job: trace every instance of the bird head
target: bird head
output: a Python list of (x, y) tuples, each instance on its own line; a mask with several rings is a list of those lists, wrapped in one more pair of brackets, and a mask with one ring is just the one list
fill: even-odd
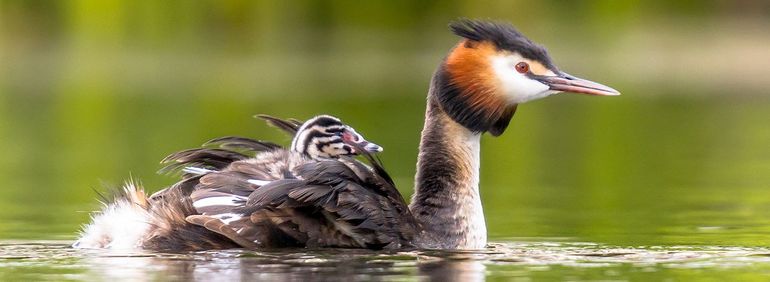
[(471, 130), (477, 132), (489, 132), (496, 137), (503, 133), (519, 104), (564, 92), (606, 96), (620, 95), (618, 91), (604, 85), (570, 75), (558, 69), (552, 61), (545, 48), (531, 41), (509, 24), (475, 20), (460, 20), (450, 24), (450, 29), (462, 39), (450, 52), (434, 76), (433, 88), (442, 108), (456, 121)]
[(361, 153), (359, 148), (371, 153), (381, 152), (383, 149), (378, 145), (366, 140), (350, 126), (344, 123), (339, 119), (335, 117), (327, 115), (320, 115), (306, 121), (301, 125), (292, 141), (291, 150), (297, 152), (304, 154), (314, 159), (331, 159), (349, 155), (356, 155)]

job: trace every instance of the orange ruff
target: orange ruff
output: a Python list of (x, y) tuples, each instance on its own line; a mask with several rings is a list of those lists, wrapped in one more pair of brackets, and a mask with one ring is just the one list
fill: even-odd
[(505, 98), (500, 94), (500, 82), (498, 81), (491, 65), (491, 58), (499, 52), (491, 42), (479, 42), (463, 40), (454, 48), (447, 58), (446, 63), (446, 69), (450, 75), (452, 84), (456, 85), (459, 89), (463, 89), (462, 94), (472, 109), (479, 110), (486, 112), (491, 116), (497, 116), (503, 114), (506, 110), (508, 104)]

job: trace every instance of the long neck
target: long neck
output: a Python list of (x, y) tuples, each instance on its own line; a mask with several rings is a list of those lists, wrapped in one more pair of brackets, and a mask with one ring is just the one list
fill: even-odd
[[(479, 177), (479, 164), (480, 134), (471, 131), (451, 119), (441, 107), (435, 93), (429, 93), (425, 123), (422, 133), (418, 159), (415, 191), (410, 207), (412, 213), (425, 230), (424, 247), (451, 249), (477, 249), (484, 248), (487, 240), (486, 227), (478, 187)], [(432, 87), (431, 92), (435, 91), (437, 87)]]

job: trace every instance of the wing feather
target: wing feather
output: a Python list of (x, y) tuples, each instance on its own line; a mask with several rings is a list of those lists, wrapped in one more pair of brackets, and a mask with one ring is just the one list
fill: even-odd
[(297, 132), (303, 123), (295, 119), (291, 119), (285, 120), (275, 117), (263, 114), (260, 114), (255, 116), (256, 117), (264, 120), (270, 125), (277, 128), (282, 130), (292, 136), (296, 135)]
[(226, 149), (244, 150), (252, 152), (261, 152), (270, 151), (282, 148), (281, 146), (267, 141), (257, 140), (244, 137), (232, 136), (227, 136), (210, 140), (203, 144), (204, 147), (209, 146), (215, 146)]
[(160, 170), (160, 173), (169, 173), (181, 170), (189, 166), (198, 167), (217, 170), (225, 168), (233, 162), (249, 158), (248, 156), (238, 152), (227, 150), (211, 148), (198, 148), (194, 149), (190, 149), (174, 153), (168, 156), (160, 162), (167, 165)]
[[(316, 247), (359, 247), (376, 249), (410, 247), (419, 229), (406, 204), (379, 160), (374, 155), (364, 154), (363, 158), (367, 164), (350, 157), (322, 161), (310, 160), (284, 150), (272, 150), (268, 153), (260, 154), (254, 159), (238, 159), (214, 172), (199, 176), (198, 183), (190, 194), (192, 205), (200, 217), (188, 217), (188, 222), (225, 237), (243, 247), (276, 247), (293, 246)], [(264, 118), (273, 125), (286, 131), (299, 127), (299, 121)], [(250, 142), (232, 138), (215, 140), (211, 144), (228, 144), (227, 148), (245, 148), (231, 145)]]
[(186, 221), (193, 224), (197, 225), (202, 226), (209, 230), (222, 235), (226, 237), (236, 243), (242, 247), (247, 248), (256, 248), (259, 246), (253, 242), (242, 237), (234, 230), (228, 226), (223, 222), (219, 219), (208, 216), (202, 215), (191, 215), (186, 217)]

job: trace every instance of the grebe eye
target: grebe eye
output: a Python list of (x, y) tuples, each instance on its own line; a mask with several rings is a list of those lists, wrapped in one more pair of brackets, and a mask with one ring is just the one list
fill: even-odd
[(357, 141), (353, 134), (350, 133), (346, 131), (342, 134), (342, 138), (345, 142), (346, 141), (352, 142)]
[(515, 67), (516, 71), (520, 73), (525, 73), (529, 72), (529, 67), (528, 63), (524, 62), (520, 62), (515, 65)]

